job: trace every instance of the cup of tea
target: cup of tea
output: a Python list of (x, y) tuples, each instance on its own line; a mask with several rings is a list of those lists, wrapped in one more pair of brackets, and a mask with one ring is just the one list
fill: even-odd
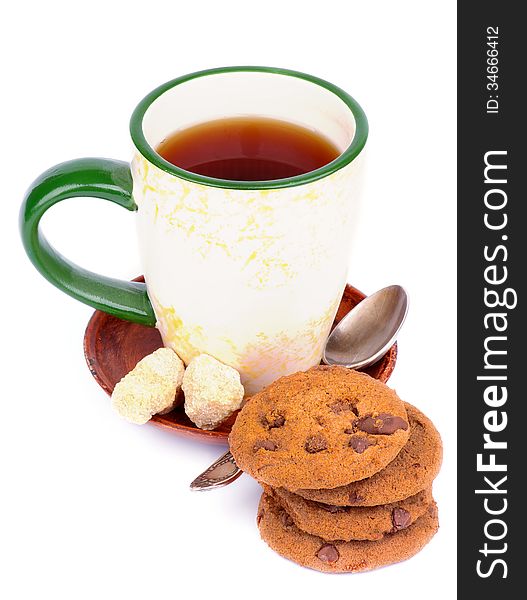
[[(186, 364), (195, 356), (205, 352), (238, 370), (249, 395), (281, 376), (317, 365), (346, 284), (350, 236), (355, 221), (361, 153), (368, 135), (367, 118), (358, 103), (342, 89), (324, 80), (296, 71), (263, 67), (227, 67), (197, 72), (174, 79), (153, 90), (139, 104), (131, 117), (130, 130), (135, 151), (132, 163), (100, 158), (76, 159), (50, 168), (29, 187), (21, 211), (21, 232), (27, 254), (37, 269), (54, 285), (82, 302), (123, 319), (158, 328), (167, 347), (173, 348)], [(45, 211), (59, 201), (78, 196), (103, 198), (136, 212), (140, 256), (146, 283), (120, 281), (85, 270), (58, 253), (44, 237), (38, 225)]]

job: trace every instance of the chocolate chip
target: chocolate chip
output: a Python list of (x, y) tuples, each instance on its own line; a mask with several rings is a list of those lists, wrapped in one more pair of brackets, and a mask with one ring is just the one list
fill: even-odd
[(356, 420), (354, 424), (356, 428), (367, 433), (382, 435), (388, 435), (392, 434), (399, 429), (408, 430), (408, 423), (400, 417), (385, 413), (379, 413), (376, 417), (370, 416), (366, 416)]
[(261, 448), (265, 450), (271, 451), (275, 451), (278, 447), (278, 445), (274, 442), (270, 440), (260, 440), (255, 443), (254, 447), (254, 451), (256, 451)]
[(409, 526), (411, 520), (411, 516), (409, 512), (403, 509), (397, 507), (393, 509), (392, 514), (393, 532), (398, 531), (404, 529)]
[(264, 510), (262, 509), (257, 515), (257, 525), (259, 525), (264, 515)]
[(329, 405), (329, 409), (334, 413), (339, 414), (348, 411), (354, 412), (353, 413), (358, 416), (358, 412), (353, 405), (350, 400), (339, 400)]
[(279, 518), (282, 525), (285, 528), (291, 527), (294, 523), (293, 519), (290, 516), (287, 512), (282, 510), (279, 515)]
[(269, 422), (269, 427), (271, 428), (275, 428), (282, 427), (285, 423), (285, 417), (282, 415), (277, 415), (273, 420)]
[(350, 504), (351, 505), (359, 503), (364, 501), (365, 498), (359, 495), (356, 491), (352, 491), (349, 495), (348, 500)]
[(339, 558), (339, 553), (337, 549), (334, 545), (330, 544), (325, 544), (318, 550), (316, 555), (322, 562), (331, 563), (336, 562)]
[(276, 428), (282, 427), (285, 423), (285, 419), (284, 415), (277, 413), (272, 413), (267, 415), (262, 418), (262, 423), (267, 429)]
[(372, 445), (368, 438), (355, 435), (350, 438), (349, 442), (349, 446), (357, 453), (361, 454), (371, 445)]
[(328, 444), (326, 438), (320, 434), (316, 434), (318, 435), (311, 436), (306, 439), (305, 446), (305, 450), (309, 453), (317, 453), (324, 450), (328, 449)]

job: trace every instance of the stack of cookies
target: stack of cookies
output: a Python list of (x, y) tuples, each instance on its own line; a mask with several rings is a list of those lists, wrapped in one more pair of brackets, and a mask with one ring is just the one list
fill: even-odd
[(432, 482), (440, 468), (442, 453), (440, 436), (431, 421), (414, 407), (401, 401), (392, 389), (367, 375), (339, 367), (317, 367), (282, 378), (251, 398), (237, 417), (230, 438), (231, 451), (240, 468), (254, 477), (263, 485), (264, 491), (260, 503), (257, 520), (262, 537), (276, 552), (304, 566), (326, 572), (354, 572), (368, 570), (404, 560), (415, 554), (433, 537), (438, 528), (437, 509), (431, 493)]

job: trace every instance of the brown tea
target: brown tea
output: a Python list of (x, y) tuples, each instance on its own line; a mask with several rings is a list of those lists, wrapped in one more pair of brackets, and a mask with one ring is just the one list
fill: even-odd
[(286, 178), (306, 173), (322, 167), (336, 158), (341, 153), (327, 138), (306, 128), (287, 122), (268, 118), (250, 117), (237, 117), (206, 122), (175, 132), (162, 141), (156, 150), (163, 158), (178, 167), (194, 173), (215, 178), (243, 181), (260, 181)]

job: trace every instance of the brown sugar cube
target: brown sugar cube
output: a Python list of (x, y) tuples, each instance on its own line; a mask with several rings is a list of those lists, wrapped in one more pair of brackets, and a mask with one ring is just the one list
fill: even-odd
[(111, 402), (114, 409), (120, 416), (133, 423), (144, 424), (155, 414), (169, 412), (175, 405), (178, 392), (181, 387), (184, 371), (184, 364), (173, 350), (166, 348), (160, 348), (137, 363), (136, 367), (118, 382), (112, 394)]
[(244, 395), (244, 389), (240, 381), (240, 375), (235, 369), (222, 363), (211, 356), (206, 354), (201, 354), (190, 361), (183, 378), (182, 387), (185, 397), (184, 409), (188, 417), (201, 429), (212, 430), (241, 406)]

